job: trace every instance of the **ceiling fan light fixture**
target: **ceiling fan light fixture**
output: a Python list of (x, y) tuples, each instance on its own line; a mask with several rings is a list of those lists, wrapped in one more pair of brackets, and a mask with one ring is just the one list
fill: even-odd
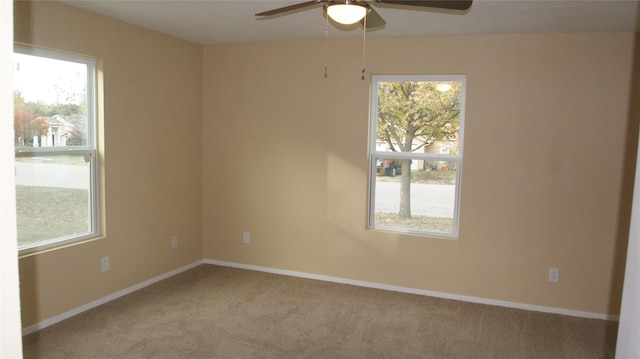
[(369, 10), (365, 7), (360, 5), (350, 4), (332, 4), (327, 7), (327, 13), (330, 18), (339, 23), (347, 25), (355, 23), (363, 19), (366, 15)]

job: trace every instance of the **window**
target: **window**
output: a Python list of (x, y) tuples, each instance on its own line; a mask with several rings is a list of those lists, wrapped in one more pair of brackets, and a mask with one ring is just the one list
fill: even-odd
[(465, 77), (458, 75), (445, 76), (372, 76), (372, 106), (371, 111), (369, 228), (444, 236), (456, 237), (458, 232), (458, 219), (463, 136), (465, 85)]
[(13, 76), (14, 102), (15, 161), (18, 247), (22, 254), (93, 237), (98, 234), (96, 122), (95, 107), (95, 59), (19, 45), (14, 45)]

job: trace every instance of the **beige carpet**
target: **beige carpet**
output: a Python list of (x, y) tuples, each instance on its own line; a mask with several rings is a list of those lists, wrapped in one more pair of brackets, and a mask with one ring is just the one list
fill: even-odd
[(562, 359), (614, 358), (617, 323), (461, 302), (385, 291), (209, 265), (203, 265), (195, 268), (25, 337), (24, 342), (24, 358), (379, 358), (545, 358)]

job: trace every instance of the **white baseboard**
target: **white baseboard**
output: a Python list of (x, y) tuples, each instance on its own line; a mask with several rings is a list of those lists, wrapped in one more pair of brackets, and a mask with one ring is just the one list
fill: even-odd
[(71, 310), (38, 323), (22, 329), (22, 336), (27, 335), (57, 323), (91, 309), (143, 288), (160, 281), (168, 278), (185, 271), (193, 268), (204, 263), (203, 259), (195, 262), (142, 282), (135, 285), (112, 294)]
[(534, 305), (505, 301), (453, 294), (389, 285), (322, 275), (252, 265), (208, 259), (204, 259), (203, 263), (208, 264), (251, 270), (304, 278), (371, 288), (426, 296), (482, 304), (549, 313), (592, 319), (598, 319), (612, 321), (619, 321), (619, 316), (573, 310), (569, 309)]
[(173, 276), (202, 264), (207, 264), (244, 269), (303, 278), (346, 284), (357, 286), (441, 298), (497, 306), (565, 315), (584, 318), (614, 321), (619, 321), (619, 316), (610, 315), (559, 308), (533, 305), (468, 296), (403, 287), (356, 280), (281, 269), (208, 259), (203, 259), (142, 282), (69, 311), (22, 329), (22, 336), (27, 335), (72, 317), (88, 310), (116, 299)]

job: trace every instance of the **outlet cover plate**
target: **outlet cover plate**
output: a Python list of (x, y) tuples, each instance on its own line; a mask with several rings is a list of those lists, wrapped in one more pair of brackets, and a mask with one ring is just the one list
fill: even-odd
[(101, 268), (102, 272), (106, 272), (110, 270), (110, 268), (109, 257), (107, 256), (102, 258), (101, 259)]

